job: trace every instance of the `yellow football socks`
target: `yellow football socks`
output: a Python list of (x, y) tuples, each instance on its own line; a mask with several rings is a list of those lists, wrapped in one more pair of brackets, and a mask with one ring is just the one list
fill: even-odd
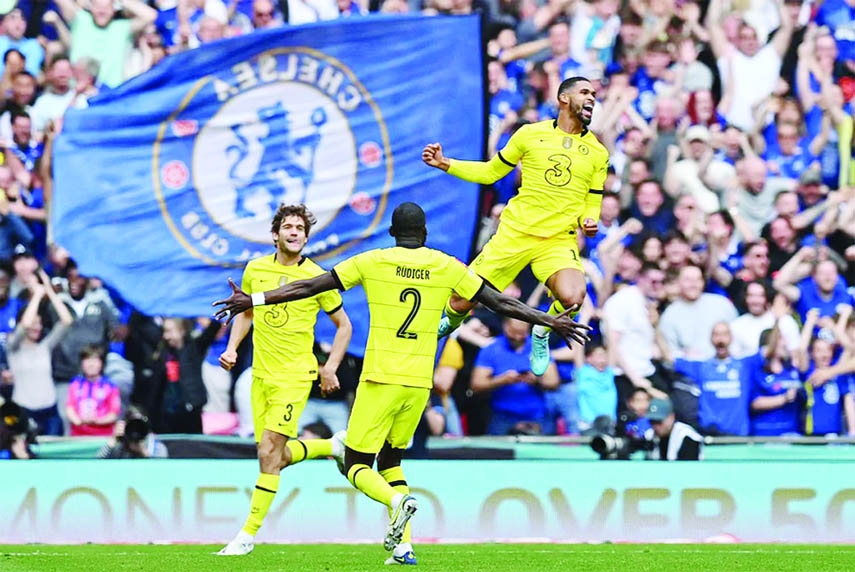
[(254, 536), (261, 526), (265, 517), (268, 512), (277, 491), (280, 479), (280, 475), (261, 473), (258, 478), (251, 499), (251, 506), (250, 513), (243, 527), (243, 531)]
[(393, 499), (397, 492), (381, 475), (365, 464), (354, 464), (348, 471), (347, 477), (351, 484), (371, 498), (391, 508)]
[(286, 446), (291, 454), (291, 465), (295, 464), (307, 459), (313, 459), (321, 457), (330, 457), (332, 454), (332, 441), (328, 439), (310, 439), (304, 440), (290, 439), (286, 442)]

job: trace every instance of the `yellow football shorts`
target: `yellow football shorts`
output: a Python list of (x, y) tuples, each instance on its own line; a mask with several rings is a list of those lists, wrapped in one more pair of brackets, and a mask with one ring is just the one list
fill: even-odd
[(272, 382), (253, 376), (251, 391), (251, 397), (255, 438), (259, 443), (264, 429), (293, 438), (297, 437), (298, 420), (307, 403), (313, 383), (312, 381), (298, 382)]
[(369, 381), (361, 381), (358, 386), (347, 429), (346, 445), (355, 451), (374, 454), (379, 453), (385, 442), (389, 442), (392, 447), (402, 449), (408, 447), (427, 405), (430, 389), (390, 384), (382, 384)]
[(533, 275), (544, 284), (548, 278), (560, 270), (575, 269), (583, 272), (576, 235), (567, 233), (545, 238), (519, 232), (504, 224), (500, 224), (497, 232), (488, 242), (470, 265), (470, 269), (502, 292), (514, 280), (527, 265), (531, 264)]

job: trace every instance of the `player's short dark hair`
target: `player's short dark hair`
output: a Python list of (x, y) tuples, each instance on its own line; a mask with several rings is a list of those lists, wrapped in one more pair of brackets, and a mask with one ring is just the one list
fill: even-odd
[(557, 94), (559, 96), (564, 93), (570, 90), (575, 84), (582, 82), (591, 82), (588, 78), (581, 76), (574, 76), (567, 79), (563, 80), (559, 86)]
[(303, 219), (305, 227), (305, 233), (308, 238), (312, 227), (318, 221), (315, 217), (307, 208), (304, 204), (296, 205), (287, 205), (283, 203), (279, 205), (271, 223), (271, 233), (278, 233), (284, 219), (289, 216), (297, 216)]
[(394, 237), (413, 234), (426, 228), (426, 217), (424, 211), (418, 204), (411, 202), (404, 202), (397, 206), (393, 211), (390, 230), (390, 234)]
[(25, 70), (23, 70), (15, 75), (13, 79), (13, 81), (19, 77), (24, 76), (29, 77), (35, 84), (36, 80), (36, 79), (34, 75), (29, 72)]

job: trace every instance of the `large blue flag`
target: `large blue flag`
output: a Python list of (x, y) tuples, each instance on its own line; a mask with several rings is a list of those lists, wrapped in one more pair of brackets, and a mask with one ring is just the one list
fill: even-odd
[[(482, 66), (478, 17), (374, 16), (266, 31), (211, 44), (167, 59), (152, 70), (91, 101), (89, 109), (68, 111), (55, 150), (55, 192), (52, 216), (54, 241), (69, 250), (84, 274), (100, 277), (139, 310), (151, 315), (210, 315), (212, 301), (228, 294), (227, 277), (238, 280), (245, 262), (273, 251), (269, 222), (278, 203), (305, 203), (318, 218), (305, 253), (328, 269), (343, 258), (368, 249), (393, 245), (387, 231), (393, 207), (406, 200), (420, 203), (428, 215), (429, 245), (466, 259), (474, 230), (478, 196), (477, 187), (423, 165), (420, 152), (426, 143), (440, 141), (449, 157), (480, 158), (483, 139)], [(354, 349), (362, 347), (368, 315), (360, 292), (346, 295), (345, 304), (355, 323)]]

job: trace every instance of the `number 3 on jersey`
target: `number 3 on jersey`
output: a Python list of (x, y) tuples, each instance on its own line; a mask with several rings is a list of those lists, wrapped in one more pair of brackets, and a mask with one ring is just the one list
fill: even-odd
[(406, 288), (401, 293), (399, 298), (401, 302), (407, 303), (409, 299), (412, 299), (412, 306), (408, 315), (397, 331), (396, 337), (407, 339), (417, 339), (417, 333), (407, 331), (418, 312), (421, 304), (421, 294), (416, 288)]
[(554, 186), (564, 186), (568, 184), (572, 177), (571, 170), (572, 160), (564, 154), (554, 154), (548, 157), (553, 166), (544, 172), (544, 176), (547, 183)]

